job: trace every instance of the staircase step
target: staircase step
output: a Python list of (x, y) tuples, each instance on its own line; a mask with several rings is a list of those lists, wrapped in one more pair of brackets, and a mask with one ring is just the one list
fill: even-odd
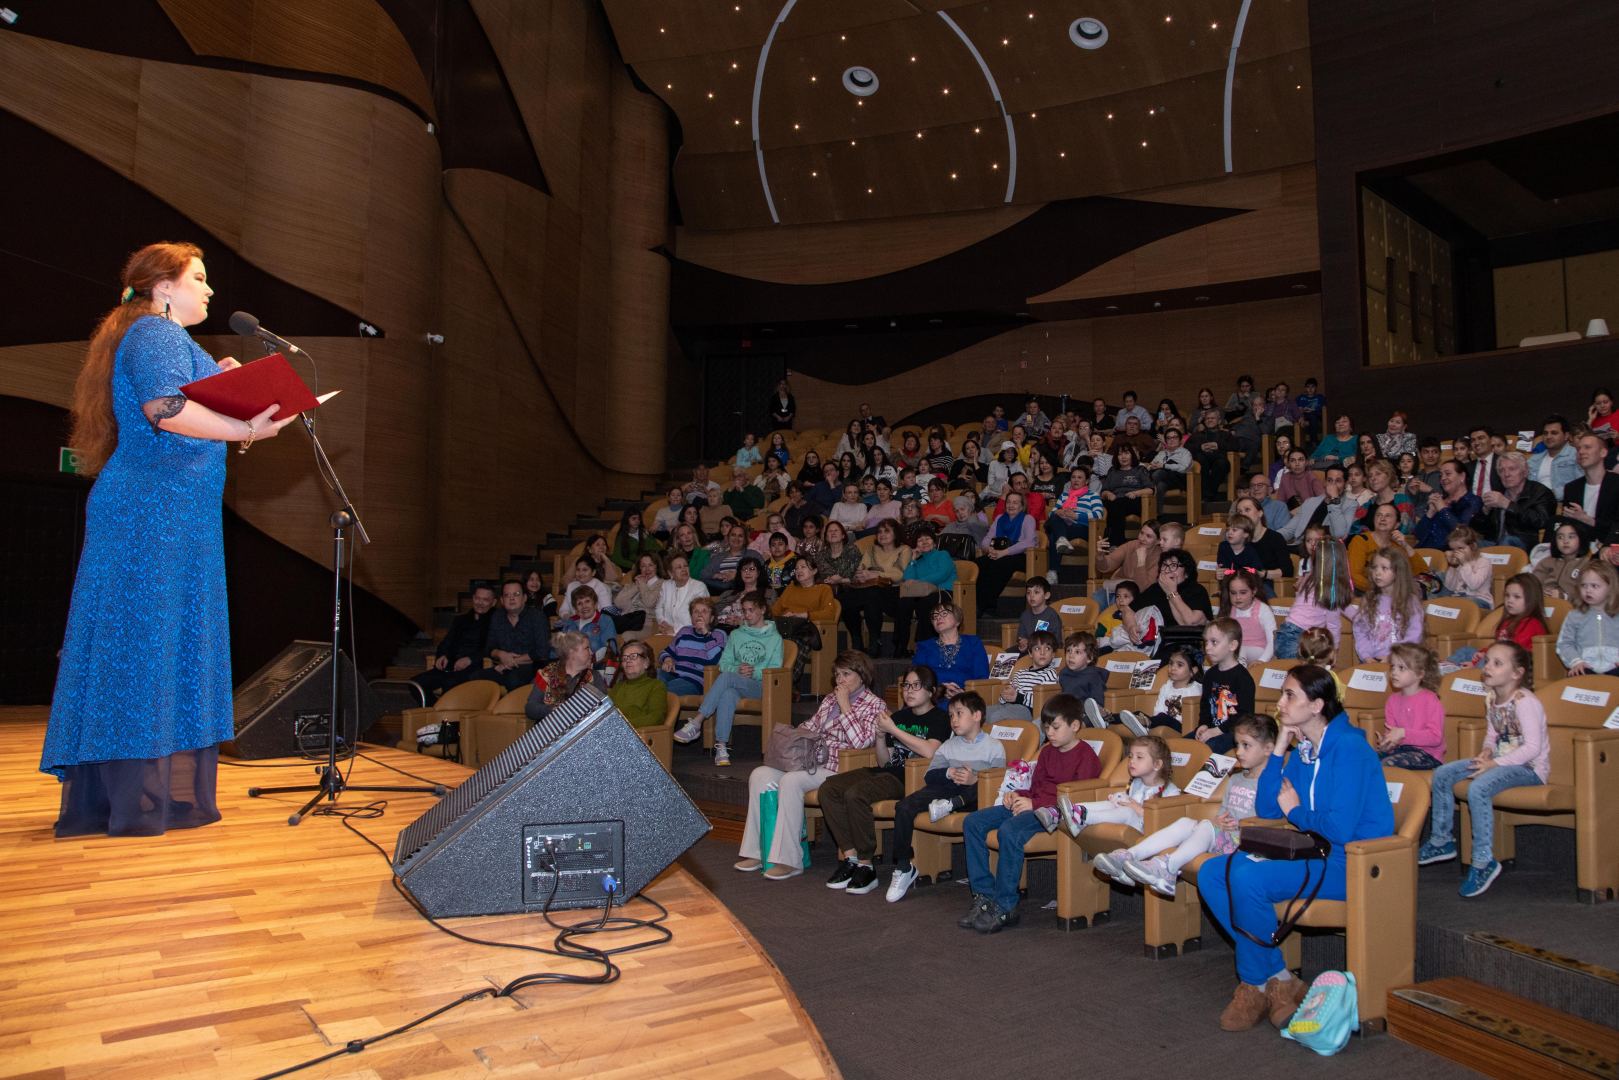
[(1464, 978), (1450, 977), (1390, 991), (1388, 1002), (1388, 1032), (1397, 1038), (1489, 1076), (1514, 1079), (1532, 1076), (1598, 1078), (1619, 1078), (1619, 1032)]

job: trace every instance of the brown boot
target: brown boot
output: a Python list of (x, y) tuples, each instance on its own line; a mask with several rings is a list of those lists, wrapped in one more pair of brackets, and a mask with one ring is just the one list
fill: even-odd
[(1284, 981), (1278, 978), (1272, 978), (1266, 983), (1263, 994), (1265, 1007), (1271, 1024), (1279, 1030), (1285, 1028), (1303, 1000), (1307, 991), (1307, 985), (1300, 978), (1294, 977)]
[(1220, 1019), (1221, 1029), (1228, 1031), (1241, 1031), (1251, 1029), (1263, 1019), (1267, 1011), (1267, 996), (1265, 991), (1245, 983), (1239, 983), (1231, 1001), (1222, 1013)]

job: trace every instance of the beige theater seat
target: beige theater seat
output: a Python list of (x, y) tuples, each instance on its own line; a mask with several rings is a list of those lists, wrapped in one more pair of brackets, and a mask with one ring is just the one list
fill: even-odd
[[(1520, 825), (1545, 825), (1576, 830), (1577, 895), (1585, 902), (1614, 899), (1619, 888), (1619, 729), (1604, 727), (1619, 705), (1619, 677), (1586, 675), (1557, 681), (1534, 692), (1547, 714), (1550, 747), (1549, 776), (1546, 784), (1507, 789), (1495, 796), (1494, 858), (1505, 863), (1516, 855), (1516, 828)], [(1461, 864), (1466, 866), (1471, 860), (1470, 816), (1465, 797), (1471, 783), (1465, 781), (1454, 788), (1459, 807), (1456, 833)], [(1458, 731), (1459, 757), (1472, 756), (1483, 747), (1485, 720), (1463, 720)]]
[[(474, 714), (489, 709), (502, 694), (502, 687), (496, 682), (480, 679), (463, 683), (448, 690), (433, 705), (407, 709), (402, 712), (400, 749), (418, 749), (415, 736), (416, 731), (432, 723), (460, 722)], [(453, 756), (449, 747), (459, 745), (438, 743), (419, 750), (437, 756)], [(465, 757), (465, 747), (461, 744), (458, 751)], [(464, 743), (465, 733), (463, 724), (462, 738)]]

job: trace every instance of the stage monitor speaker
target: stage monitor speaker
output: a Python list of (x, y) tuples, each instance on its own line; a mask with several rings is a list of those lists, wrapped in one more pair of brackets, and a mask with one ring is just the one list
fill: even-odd
[(620, 902), (640, 892), (647, 883), (709, 831), (709, 823), (610, 701), (594, 687), (584, 686), (399, 834), (393, 860), (394, 873), (430, 916), (434, 918), (515, 913), (603, 906), (610, 890)]
[[(234, 699), (234, 738), (221, 746), (222, 754), (243, 759), (295, 756), (323, 757), (327, 747), (330, 706), (330, 643), (297, 640), (291, 643), (273, 660), (236, 688)], [(339, 749), (352, 746), (383, 714), (380, 704), (363, 679), (358, 680), (359, 712), (355, 717), (356, 670), (345, 652), (341, 654)]]

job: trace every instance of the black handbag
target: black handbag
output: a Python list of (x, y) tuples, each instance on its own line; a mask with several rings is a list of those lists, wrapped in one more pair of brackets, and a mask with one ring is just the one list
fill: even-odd
[[(1224, 869), (1228, 906), (1228, 921), (1233, 931), (1266, 948), (1279, 947), (1302, 917), (1323, 886), (1327, 872), (1327, 862), (1332, 850), (1331, 842), (1317, 832), (1258, 826), (1239, 829), (1238, 852), (1227, 858)], [(1276, 929), (1268, 939), (1253, 934), (1237, 925), (1234, 913), (1230, 879), (1232, 861), (1241, 853), (1253, 854), (1272, 861), (1296, 861), (1321, 860), (1321, 872), (1313, 887), (1309, 886), (1309, 874), (1307, 869), (1304, 880), (1285, 910)]]

